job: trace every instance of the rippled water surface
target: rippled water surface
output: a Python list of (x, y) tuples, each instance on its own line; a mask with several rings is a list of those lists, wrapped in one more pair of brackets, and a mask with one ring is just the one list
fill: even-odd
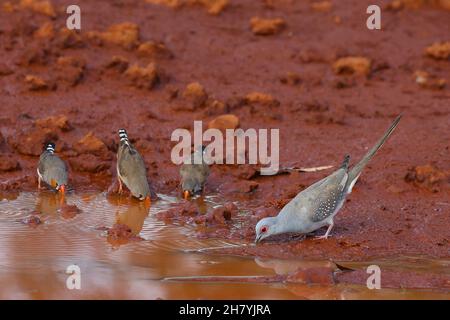
[[(77, 298), (156, 299), (218, 299), (222, 298), (245, 299), (300, 299), (387, 298), (446, 298), (445, 293), (420, 291), (408, 291), (389, 289), (374, 292), (360, 286), (341, 286), (325, 287), (287, 284), (280, 282), (247, 282), (248, 278), (256, 280), (261, 277), (285, 274), (309, 262), (281, 260), (267, 260), (207, 254), (205, 248), (239, 245), (254, 245), (250, 243), (225, 241), (218, 239), (197, 239), (193, 227), (167, 224), (156, 219), (154, 213), (166, 209), (178, 199), (162, 195), (148, 208), (142, 203), (116, 198), (107, 198), (104, 193), (68, 194), (64, 200), (50, 192), (45, 191), (37, 193), (22, 193), (14, 199), (3, 198), (0, 203), (0, 299), (70, 299)], [(74, 263), (81, 268), (81, 290), (69, 290), (66, 286), (66, 268)], [(108, 232), (108, 228), (122, 226), (129, 227), (133, 236), (127, 241)], [(442, 264), (419, 260), (419, 264), (411, 264), (410, 268), (436, 268), (448, 269), (448, 262)], [(219, 201), (213, 197), (206, 199), (206, 206), (215, 206)], [(41, 224), (29, 223), (32, 216), (39, 217)], [(396, 265), (394, 261), (381, 263)]]

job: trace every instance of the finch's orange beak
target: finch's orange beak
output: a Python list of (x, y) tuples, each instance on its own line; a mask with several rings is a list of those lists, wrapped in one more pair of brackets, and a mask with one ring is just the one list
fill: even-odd
[(190, 196), (190, 192), (187, 190), (186, 189), (183, 193), (183, 198), (187, 200), (187, 198), (188, 200)]
[(148, 196), (144, 199), (144, 203), (147, 208), (150, 207), (151, 203), (151, 201), (150, 196)]
[(61, 185), (60, 187), (59, 185), (58, 192), (61, 194), (60, 201), (61, 206), (63, 206), (65, 201), (65, 185)]

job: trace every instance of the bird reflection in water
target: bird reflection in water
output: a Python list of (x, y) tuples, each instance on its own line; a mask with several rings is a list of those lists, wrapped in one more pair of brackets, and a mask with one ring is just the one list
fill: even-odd
[[(143, 227), (145, 219), (149, 215), (150, 207), (149, 203), (143, 201), (139, 201), (133, 198), (128, 198), (126, 201), (126, 211), (120, 211), (120, 207), (116, 212), (115, 223), (107, 232), (107, 241), (114, 247), (118, 247), (131, 241), (138, 241), (143, 239), (139, 235)], [(112, 204), (119, 205), (123, 205), (124, 198), (120, 199), (108, 199)]]
[(75, 205), (68, 205), (65, 195), (61, 193), (57, 193), (50, 191), (43, 191), (38, 193), (36, 207), (36, 212), (40, 214), (51, 215), (49, 216), (60, 214), (61, 217), (65, 219), (72, 219), (82, 211)]

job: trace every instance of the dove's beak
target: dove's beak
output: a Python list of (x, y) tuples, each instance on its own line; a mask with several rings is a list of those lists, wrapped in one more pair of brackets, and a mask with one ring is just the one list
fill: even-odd
[(255, 243), (256, 245), (259, 241), (260, 243), (260, 241), (262, 237), (262, 235), (258, 235), (258, 237), (257, 235), (255, 239)]

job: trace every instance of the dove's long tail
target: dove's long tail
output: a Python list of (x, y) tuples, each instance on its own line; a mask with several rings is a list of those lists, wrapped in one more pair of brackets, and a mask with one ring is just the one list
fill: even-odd
[(361, 160), (361, 161), (354, 166), (348, 173), (347, 186), (348, 193), (350, 193), (360, 174), (363, 169), (385, 142), (392, 133), (398, 124), (402, 116), (403, 115), (398, 115), (395, 119), (389, 128), (381, 138), (367, 153)]

